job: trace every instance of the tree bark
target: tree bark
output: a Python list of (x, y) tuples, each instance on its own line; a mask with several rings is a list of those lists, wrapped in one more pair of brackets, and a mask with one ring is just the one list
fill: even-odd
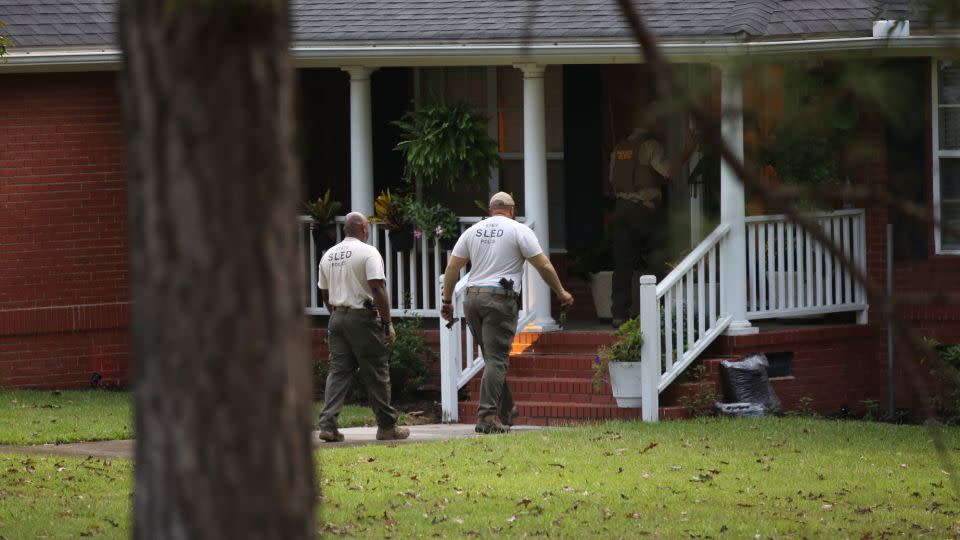
[(311, 449), (311, 379), (304, 314), (298, 298), (299, 270), (295, 223), (300, 187), (294, 128), (294, 73), (289, 55), (288, 7), (285, 0), (143, 1), (119, 1), (119, 31), (125, 59), (121, 82), (128, 142), (128, 162), (132, 284), (136, 454), (134, 536), (138, 538), (309, 538), (315, 536), (313, 463)]

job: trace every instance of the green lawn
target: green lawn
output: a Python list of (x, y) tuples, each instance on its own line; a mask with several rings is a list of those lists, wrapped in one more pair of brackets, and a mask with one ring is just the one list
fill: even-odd
[[(788, 418), (776, 419), (704, 420), (656, 424), (616, 423), (433, 443), (347, 447), (317, 451), (323, 493), (317, 523), (321, 536), (348, 535), (359, 538), (543, 536), (566, 538), (633, 538), (645, 536), (668, 538), (882, 538), (888, 536), (955, 538), (960, 532), (959, 503), (952, 482), (960, 453), (960, 428), (942, 431), (947, 450), (946, 460), (935, 451), (930, 432), (923, 428), (873, 423)], [(21, 538), (85, 536), (129, 537), (130, 462), (0, 455), (0, 538)]]
[(324, 494), (320, 525), (325, 533), (350, 534), (358, 537), (469, 536), (525, 536), (631, 538), (651, 534), (666, 538), (878, 538), (895, 535), (953, 538), (960, 534), (959, 503), (951, 483), (960, 452), (960, 430), (943, 431), (948, 453), (946, 462), (935, 452), (930, 432), (923, 428), (871, 423), (785, 418), (671, 422), (659, 424), (613, 423), (591, 427), (469, 439), (439, 444), (339, 449), (322, 452)]
[[(0, 390), (0, 444), (19, 445), (122, 439), (133, 438), (133, 425), (131, 403), (132, 396), (126, 392), (88, 390), (71, 391)], [(375, 418), (370, 408), (347, 404), (340, 414), (340, 427), (370, 426), (375, 425)], [(417, 423), (417, 419), (401, 414), (400, 423), (405, 424)], [(323, 403), (314, 403), (313, 420), (318, 418)]]

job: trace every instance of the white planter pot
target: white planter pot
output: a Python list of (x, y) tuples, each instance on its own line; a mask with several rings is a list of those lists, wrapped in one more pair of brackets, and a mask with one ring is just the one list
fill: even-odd
[(641, 362), (609, 362), (608, 365), (613, 395), (616, 399), (618, 406), (622, 408), (641, 408), (642, 381), (641, 374)]
[(590, 274), (591, 292), (596, 312), (598, 318), (603, 319), (608, 319), (612, 317), (611, 309), (612, 305), (612, 283), (613, 271), (602, 271)]

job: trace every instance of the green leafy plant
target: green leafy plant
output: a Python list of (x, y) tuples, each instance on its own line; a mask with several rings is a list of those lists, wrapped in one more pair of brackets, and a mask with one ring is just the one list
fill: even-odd
[[(3, 63), (7, 63), (7, 48), (10, 43), (9, 38), (0, 33), (0, 60)], [(0, 20), (0, 29), (4, 28), (4, 23)]]
[(712, 390), (701, 390), (692, 395), (688, 395), (682, 396), (679, 400), (679, 404), (689, 416), (695, 418), (715, 415), (714, 406), (719, 401), (719, 397), (716, 391)]
[(452, 104), (436, 102), (408, 112), (398, 121), (393, 122), (400, 130), (400, 141), (395, 148), (405, 156), (404, 176), (409, 182), (418, 177), (426, 185), (444, 186), (453, 189), (462, 186), (468, 188), (479, 188), (486, 185), (492, 167), (498, 166), (500, 162), (497, 143), (487, 134), (486, 127), (487, 121), (468, 103), (460, 101)]
[[(933, 339), (925, 339), (926, 344), (934, 349), (938, 355), (941, 362), (937, 365), (930, 366), (930, 373), (936, 382), (931, 399), (931, 403), (938, 419), (942, 422), (948, 424), (960, 424), (960, 387), (956, 383), (958, 375), (960, 375), (960, 345), (944, 345)], [(923, 358), (920, 363), (925, 363)]]
[(303, 204), (304, 208), (308, 215), (314, 220), (314, 224), (318, 227), (324, 227), (334, 224), (338, 211), (342, 208), (342, 203), (333, 199), (331, 190), (328, 187), (323, 196), (317, 198), (316, 201), (308, 201)]
[(390, 346), (389, 359), (391, 387), (392, 395), (397, 398), (408, 396), (418, 390), (428, 377), (430, 372), (428, 362), (432, 363), (436, 360), (434, 352), (426, 344), (421, 327), (422, 320), (418, 315), (395, 320), (396, 341)]
[(408, 209), (408, 214), (416, 229), (429, 238), (436, 238), (442, 241), (456, 240), (459, 234), (458, 217), (453, 211), (439, 203), (431, 204), (416, 201), (409, 204)]
[(608, 379), (608, 363), (613, 362), (639, 362), (641, 358), (641, 350), (644, 342), (642, 333), (640, 329), (639, 317), (629, 320), (620, 326), (614, 334), (614, 342), (608, 347), (601, 347), (596, 355), (593, 366), (593, 385), (595, 390), (599, 390)]

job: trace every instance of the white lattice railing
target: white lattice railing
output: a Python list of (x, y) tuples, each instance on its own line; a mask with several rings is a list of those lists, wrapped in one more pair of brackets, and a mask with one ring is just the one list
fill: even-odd
[(640, 325), (645, 339), (642, 349), (642, 412), (644, 420), (654, 421), (658, 419), (659, 394), (711, 344), (729, 325), (731, 318), (725, 311), (725, 293), (721, 285), (720, 249), (729, 232), (730, 226), (722, 223), (688, 255), (657, 285), (655, 276), (642, 276), (640, 283)]
[[(847, 311), (859, 311), (865, 313), (867, 305), (863, 288), (856, 284), (850, 271), (821, 244), (812, 238), (811, 234), (790, 222), (782, 215), (746, 217), (747, 260), (747, 319), (755, 319), (811, 315)], [(863, 209), (815, 213), (807, 216), (816, 222), (835, 246), (860, 269), (864, 268), (866, 255), (865, 216)]]
[[(407, 252), (400, 252), (392, 248), (387, 231), (375, 223), (371, 223), (368, 243), (378, 248), (383, 256), (388, 289), (391, 299), (391, 316), (416, 315), (430, 317), (439, 317), (439, 289), (437, 285), (446, 263), (448, 252), (440, 247), (436, 240), (423, 237), (415, 240), (413, 248)], [(329, 315), (319, 296), (317, 285), (318, 262), (320, 254), (312, 240), (310, 225), (313, 221), (309, 216), (299, 216), (301, 259), (306, 266), (305, 313), (312, 315)], [(459, 217), (460, 232), (483, 218), (477, 217)], [(342, 231), (343, 217), (337, 217), (336, 242), (342, 241)]]
[[(455, 320), (448, 328), (446, 320), (440, 319), (441, 402), (443, 422), (455, 422), (459, 421), (458, 406), (458, 391), (477, 373), (484, 367), (484, 360), (478, 343), (476, 343), (463, 317), (463, 304), (466, 285), (469, 278), (469, 273), (462, 273), (461, 277), (454, 289), (452, 300)], [(524, 263), (521, 281), (521, 306), (518, 317), (517, 333), (533, 320), (536, 299), (532, 293), (532, 281), (537, 275), (529, 263)], [(442, 276), (440, 276), (438, 290), (442, 288)], [(529, 223), (530, 228), (535, 228), (535, 223)]]

